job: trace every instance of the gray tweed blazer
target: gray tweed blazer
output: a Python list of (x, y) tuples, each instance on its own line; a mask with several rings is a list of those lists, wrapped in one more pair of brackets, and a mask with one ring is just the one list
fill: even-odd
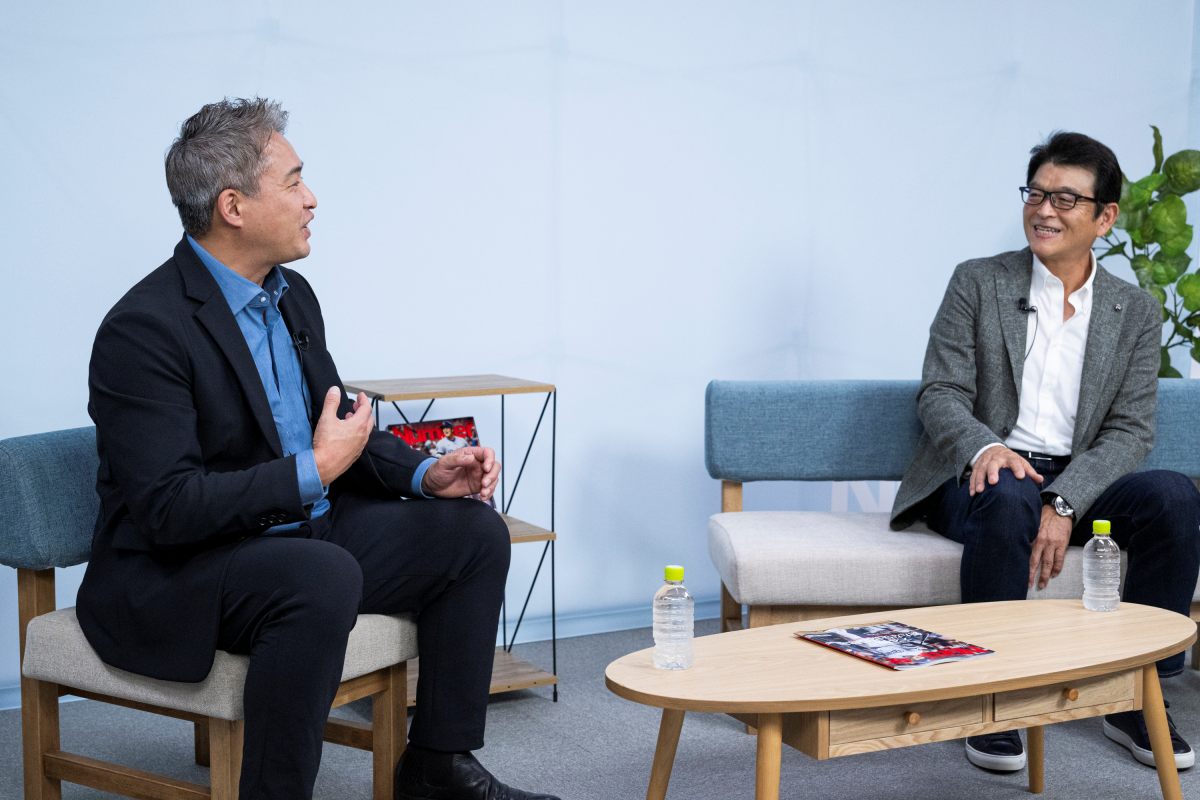
[[(931, 327), (917, 403), (924, 430), (894, 502), (891, 523), (896, 530), (908, 526), (920, 515), (919, 503), (949, 478), (963, 475), (972, 457), (986, 444), (1005, 440), (1017, 420), (1026, 342), (1027, 315), (1018, 308), (1020, 299), (1029, 296), (1032, 272), (1032, 253), (1028, 248), (962, 263), (956, 268)], [(1098, 265), (1093, 285), (1093, 305), (1086, 344), (1072, 448), (1072, 461), (1052, 487), (1075, 508), (1078, 520), (1114, 480), (1136, 469), (1153, 445), (1161, 329), (1161, 306), (1148, 292), (1117, 278)]]

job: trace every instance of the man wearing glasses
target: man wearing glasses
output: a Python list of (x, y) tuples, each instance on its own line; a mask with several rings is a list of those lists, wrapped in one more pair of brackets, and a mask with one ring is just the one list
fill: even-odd
[[(930, 331), (917, 405), (925, 431), (899, 490), (891, 518), (896, 529), (923, 517), (931, 529), (964, 545), (960, 576), (963, 602), (1023, 599), (1036, 582), (1040, 590), (1061, 571), (1067, 544), (1084, 545), (1096, 518), (1112, 520), (1113, 537), (1130, 556), (1123, 599), (1188, 614), (1200, 564), (1200, 494), (1186, 476), (1166, 471), (1135, 472), (1153, 443), (1162, 320), (1159, 303), (1146, 292), (1113, 276), (1097, 264), (1091, 249), (1096, 238), (1108, 232), (1118, 216), (1122, 174), (1114, 153), (1102, 143), (1081, 134), (1060, 132), (1033, 149), (1021, 195), (1027, 248), (961, 264), (954, 273)], [(967, 738), (967, 760), (982, 768), (1006, 772), (1024, 768), (1027, 759), (1017, 731)], [(1149, 766), (1155, 763), (1140, 711), (1105, 716), (1103, 732)], [(1195, 754), (1170, 722), (1177, 768), (1192, 767)], [(1183, 671), (1183, 652), (1157, 663), (1160, 678)]]

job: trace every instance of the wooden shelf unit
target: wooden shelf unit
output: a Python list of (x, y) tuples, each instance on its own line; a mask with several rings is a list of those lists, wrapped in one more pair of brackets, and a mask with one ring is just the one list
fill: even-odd
[[(493, 396), (501, 396), (501, 418), (504, 413), (503, 395), (545, 393), (548, 404), (553, 398), (556, 410), (556, 385), (493, 374), (394, 379), (357, 380), (344, 383), (346, 391), (353, 394), (362, 392), (369, 398), (376, 414), (376, 424), (380, 425), (380, 406), (390, 402), (407, 422), (397, 403), (404, 401), (427, 400), (429, 404), (422, 415), (423, 420), (436, 399)], [(543, 542), (550, 555), (552, 648), (553, 671), (547, 672), (513, 655), (510, 651), (520, 625), (521, 617), (513, 631), (513, 640), (496, 649), (490, 694), (541, 686), (553, 686), (553, 700), (558, 700), (554, 579), (554, 544), (557, 538), (554, 530), (544, 528), (503, 513), (502, 517), (508, 527), (512, 544)], [(556, 412), (551, 420), (551, 478), (550, 521), (554, 528), (554, 441), (556, 434)], [(408, 664), (409, 706), (415, 704), (419, 658)], [(536, 584), (538, 576), (536, 572), (529, 590)], [(501, 462), (505, 458), (502, 445)]]

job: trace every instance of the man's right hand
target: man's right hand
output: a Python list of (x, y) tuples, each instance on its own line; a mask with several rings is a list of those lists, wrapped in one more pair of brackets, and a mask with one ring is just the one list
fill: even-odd
[(1043, 481), (1043, 477), (1033, 469), (1029, 462), (1012, 450), (1004, 446), (994, 446), (986, 449), (981, 453), (972, 468), (970, 476), (969, 494), (973, 496), (983, 492), (987, 485), (995, 485), (999, 480), (999, 471), (1004, 468), (1008, 468), (1018, 480), (1029, 476), (1040, 485)]
[(313, 434), (313, 445), (314, 459), (322, 484), (327, 486), (347, 470), (362, 453), (374, 424), (371, 407), (363, 393), (358, 394), (352, 410), (344, 419), (339, 419), (337, 413), (343, 393), (339, 386), (332, 386), (327, 392), (319, 419)]

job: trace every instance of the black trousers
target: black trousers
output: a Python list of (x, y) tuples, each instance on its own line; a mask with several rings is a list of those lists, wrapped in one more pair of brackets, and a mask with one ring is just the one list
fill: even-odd
[(421, 667), (409, 742), (431, 749), (455, 752), (482, 748), (495, 637), (510, 557), (509, 532), (497, 512), (475, 500), (387, 500), (343, 494), (332, 501), (331, 512), (295, 531), (245, 540), (232, 557), (223, 581), (220, 649), (250, 656), (244, 696), (245, 730), (240, 795), (244, 800), (311, 798), (322, 750), (322, 731), (340, 678), (347, 639), (358, 613), (416, 613)]

